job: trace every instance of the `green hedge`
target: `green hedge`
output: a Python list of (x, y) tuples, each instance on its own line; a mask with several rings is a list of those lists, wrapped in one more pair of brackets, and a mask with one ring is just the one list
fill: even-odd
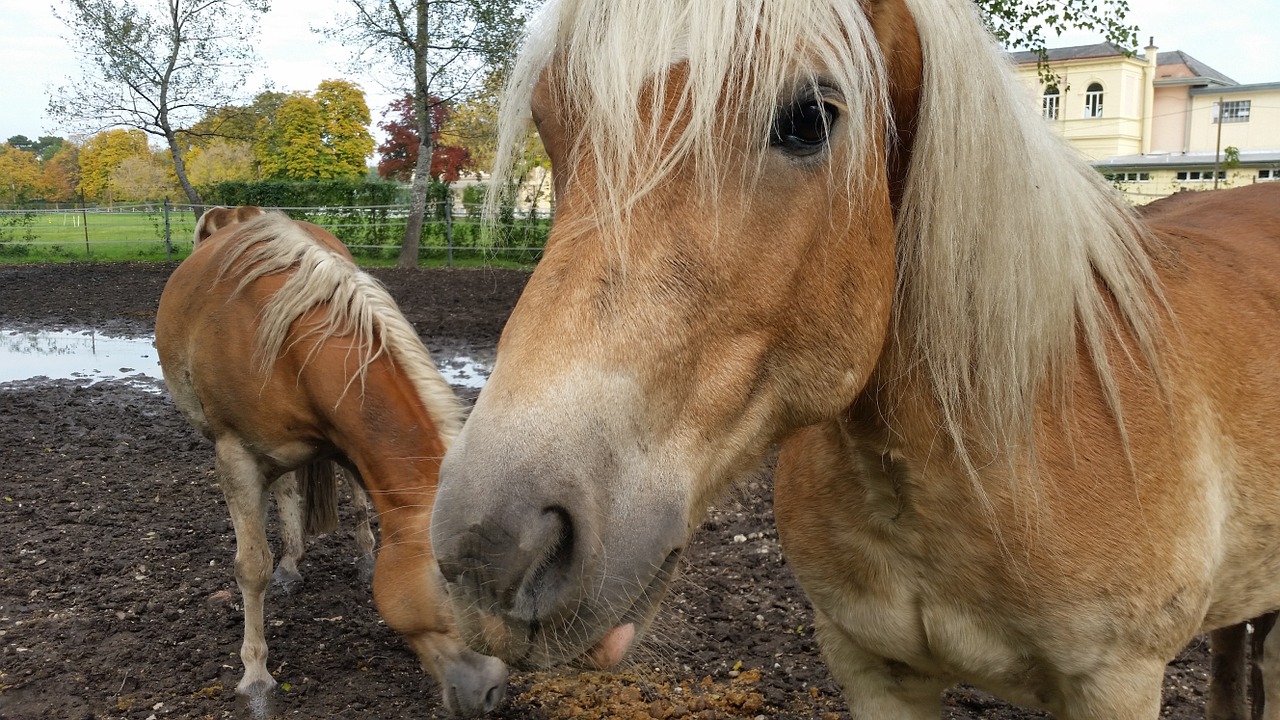
[(390, 182), (370, 182), (363, 180), (333, 179), (308, 181), (270, 180), (255, 182), (224, 182), (201, 188), (202, 197), (210, 204), (223, 206), (256, 205), (267, 207), (379, 206), (396, 204), (400, 199), (400, 186)]

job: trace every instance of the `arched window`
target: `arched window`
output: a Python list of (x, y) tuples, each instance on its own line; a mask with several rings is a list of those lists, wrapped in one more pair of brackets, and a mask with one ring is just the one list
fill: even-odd
[(1044, 93), (1042, 101), (1042, 114), (1045, 119), (1051, 120), (1055, 120), (1059, 118), (1059, 108), (1060, 94), (1057, 87), (1052, 85), (1047, 87)]
[(1101, 118), (1103, 114), (1103, 88), (1101, 84), (1094, 82), (1089, 85), (1085, 94), (1085, 101), (1084, 116), (1087, 118)]

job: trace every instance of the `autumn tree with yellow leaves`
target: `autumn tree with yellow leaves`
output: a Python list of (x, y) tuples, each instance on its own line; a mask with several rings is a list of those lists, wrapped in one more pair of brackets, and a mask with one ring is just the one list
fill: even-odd
[(85, 141), (79, 152), (80, 179), (77, 189), (86, 201), (108, 204), (117, 200), (112, 181), (112, 174), (129, 158), (141, 156), (150, 157), (151, 153), (145, 133), (139, 130), (113, 129), (93, 135)]
[(314, 94), (294, 93), (286, 96), (272, 114), (260, 121), (253, 150), (262, 178), (302, 179), (358, 178), (367, 174), (366, 160), (373, 152), (375, 143), (368, 129), (370, 114), (363, 92), (357, 85), (343, 80), (327, 80), (320, 83)]

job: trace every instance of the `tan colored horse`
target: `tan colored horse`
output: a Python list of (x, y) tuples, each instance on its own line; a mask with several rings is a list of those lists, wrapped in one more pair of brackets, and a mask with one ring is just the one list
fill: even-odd
[[(474, 716), (494, 709), (505, 691), (506, 669), (500, 661), (468, 650), (457, 638), (427, 533), (441, 459), (461, 423), (461, 406), (392, 299), (376, 281), (358, 270), (339, 241), (317, 226), (291, 221), (285, 215), (239, 210), (243, 217), (229, 218), (213, 210), (202, 218), (194, 253), (174, 271), (162, 295), (156, 323), (156, 343), (166, 382), (181, 412), (215, 444), (217, 472), (237, 534), (236, 577), (244, 600), (245, 632), (241, 655), (246, 671), (236, 690), (241, 705), (255, 719), (269, 716), (275, 681), (267, 670), (262, 608), (273, 559), (265, 534), (266, 492), (279, 477), (298, 469), (323, 470), (337, 460), (367, 487), (379, 516), (382, 541), (373, 578), (374, 601), (388, 626), (402, 634), (440, 685), (447, 711)], [(322, 516), (332, 518), (333, 478), (295, 472), (303, 496), (312, 491), (330, 499)], [(301, 502), (296, 496), (282, 502), (286, 541), (301, 534), (286, 527)]]
[[(431, 530), (464, 636), (475, 647), (525, 667), (583, 659), (607, 666), (645, 629), (708, 502), (777, 442), (776, 517), (786, 554), (817, 612), (819, 641), (856, 719), (938, 718), (941, 691), (962, 680), (1068, 719), (1151, 720), (1158, 717), (1164, 665), (1193, 637), (1280, 608), (1280, 185), (1258, 186), (1203, 196), (1192, 210), (1139, 215), (1043, 123), (968, 0), (555, 0), (532, 28), (501, 117), (501, 157), (512, 158), (531, 114), (554, 162), (558, 217), (547, 250), (504, 330), (493, 374), (444, 464)], [(1278, 673), (1273, 641), (1262, 667), (1274, 688)]]
[[(336, 498), (337, 485), (343, 477), (353, 500), (357, 524), (355, 535), (360, 552), (356, 560), (360, 578), (367, 582), (373, 579), (376, 540), (372, 530), (368, 508), (368, 495), (358, 480), (328, 461), (317, 461), (305, 465), (297, 471), (283, 474), (271, 486), (276, 503), (281, 541), (281, 557), (272, 576), (271, 586), (284, 595), (290, 595), (302, 579), (298, 566), (305, 552), (305, 536), (331, 532), (337, 525)], [(250, 220), (264, 213), (258, 206), (210, 207), (196, 223), (192, 250), (197, 249), (203, 240), (226, 226)], [(326, 234), (318, 239), (332, 250), (354, 261), (345, 245)], [(304, 474), (300, 487), (298, 473)]]

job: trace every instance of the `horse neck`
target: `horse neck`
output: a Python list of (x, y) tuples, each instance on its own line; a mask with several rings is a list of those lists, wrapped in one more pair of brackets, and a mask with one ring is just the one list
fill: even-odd
[(356, 467), (371, 491), (385, 491), (402, 488), (433, 491), (438, 479), (440, 463), (447, 448), (447, 442), (412, 384), (388, 362), (377, 361), (370, 369), (362, 387), (357, 381), (330, 412), (331, 440)]
[(886, 457), (902, 458), (936, 473), (982, 482), (981, 475), (999, 475), (1002, 480), (1007, 480), (1006, 470), (1010, 470), (1010, 457), (968, 438), (970, 442), (962, 449), (957, 446), (951, 434), (945, 431), (945, 414), (923, 369), (894, 338), (901, 332), (898, 321), (892, 321), (889, 332), (889, 340), (877, 366), (863, 391), (850, 406), (841, 420), (846, 430), (864, 446), (874, 448)]

